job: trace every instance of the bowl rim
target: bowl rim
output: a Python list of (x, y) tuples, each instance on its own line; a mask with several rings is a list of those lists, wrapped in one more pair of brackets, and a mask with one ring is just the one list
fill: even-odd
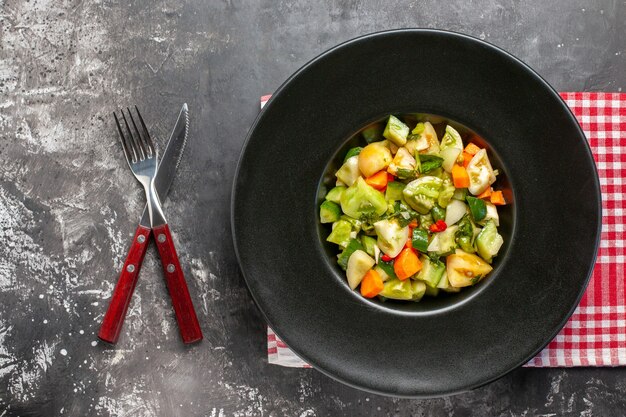
[(579, 290), (575, 301), (551, 334), (547, 341), (524, 358), (508, 368), (477, 384), (468, 385), (462, 389), (453, 389), (440, 392), (436, 395), (428, 395), (396, 394), (360, 385), (334, 374), (331, 369), (316, 363), (305, 354), (287, 344), (294, 353), (313, 367), (325, 375), (348, 386), (370, 393), (389, 397), (419, 399), (436, 398), (463, 393), (489, 384), (499, 379), (528, 362), (540, 352), (554, 339), (571, 317), (581, 300), (590, 281), (597, 258), (601, 238), (602, 224), (602, 196), (596, 163), (587, 137), (572, 111), (557, 91), (542, 77), (528, 65), (514, 55), (491, 43), (467, 34), (455, 31), (429, 28), (399, 28), (373, 32), (351, 38), (325, 50), (308, 61), (287, 78), (271, 95), (265, 106), (257, 115), (249, 129), (241, 149), (237, 163), (231, 190), (230, 220), (232, 237), (236, 258), (247, 288), (256, 306), (269, 327), (284, 341), (286, 340), (276, 328), (261, 307), (256, 295), (250, 289), (249, 279), (244, 271), (238, 245), (235, 220), (235, 209), (237, 197), (237, 179), (242, 168), (242, 162), (250, 141), (266, 109), (271, 106), (275, 98), (280, 96), (291, 82), (315, 63), (349, 45), (380, 36), (393, 35), (429, 34), (433, 35), (453, 37), (480, 44), (493, 52), (501, 55), (519, 65), (531, 76), (541, 83), (544, 88), (552, 95), (566, 112), (570, 121), (575, 125), (581, 137), (585, 138), (584, 142), (585, 156), (594, 168), (595, 174), (592, 179), (596, 195), (598, 218), (592, 260), (585, 275), (584, 283)]

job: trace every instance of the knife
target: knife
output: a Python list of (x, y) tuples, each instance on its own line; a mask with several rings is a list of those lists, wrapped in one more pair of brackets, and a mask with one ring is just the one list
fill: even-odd
[[(134, 291), (142, 264), (151, 236), (151, 230), (147, 204), (146, 204), (134, 236), (121, 272), (102, 322), (98, 337), (102, 340), (109, 343), (116, 343), (120, 333), (132, 295)], [(189, 125), (188, 106), (184, 102), (174, 128), (170, 136), (159, 165), (155, 179), (155, 186), (161, 202), (167, 196), (179, 165), (187, 142)]]

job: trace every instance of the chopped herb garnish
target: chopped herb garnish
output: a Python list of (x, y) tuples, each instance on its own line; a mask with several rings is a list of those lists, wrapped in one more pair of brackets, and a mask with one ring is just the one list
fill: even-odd
[(433, 155), (424, 155), (420, 154), (419, 156), (420, 164), (421, 168), (420, 169), (421, 173), (426, 173), (442, 166), (443, 158)]

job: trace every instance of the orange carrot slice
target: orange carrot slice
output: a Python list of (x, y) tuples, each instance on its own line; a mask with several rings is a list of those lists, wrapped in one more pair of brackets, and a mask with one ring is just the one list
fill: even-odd
[(367, 298), (372, 298), (379, 294), (383, 289), (384, 285), (379, 273), (372, 269), (367, 272), (362, 281), (360, 285), (360, 291), (363, 296)]
[(495, 205), (505, 205), (506, 203), (502, 191), (495, 191), (491, 194), (490, 199), (491, 203)]
[(465, 168), (459, 165), (455, 164), (452, 168), (452, 175), (454, 186), (457, 188), (465, 188), (469, 187), (470, 183), (469, 177), (467, 172)]
[(464, 151), (462, 154), (463, 156), (463, 167), (465, 167), (466, 168), (469, 164), (471, 160), (473, 157), (474, 156)]
[(480, 149), (478, 146), (473, 143), (469, 143), (463, 151), (471, 155), (475, 155)]
[(422, 264), (414, 250), (410, 248), (404, 248), (395, 260), (394, 263), (394, 271), (396, 275), (400, 280), (404, 280), (412, 276), (416, 273), (422, 268)]
[(477, 196), (477, 198), (482, 199), (489, 199), (493, 192), (493, 188), (492, 187), (488, 187), (484, 192)]
[(388, 180), (387, 171), (382, 170), (365, 179), (365, 182), (372, 187), (378, 190), (383, 190), (387, 186)]

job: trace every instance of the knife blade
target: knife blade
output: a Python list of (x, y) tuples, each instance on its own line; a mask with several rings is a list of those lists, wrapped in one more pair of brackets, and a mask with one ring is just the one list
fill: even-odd
[[(174, 128), (170, 136), (158, 167), (155, 179), (155, 186), (160, 199), (163, 203), (168, 194), (176, 172), (182, 159), (188, 136), (189, 124), (188, 108), (187, 103), (184, 103), (181, 109)], [(146, 227), (150, 227), (150, 221), (148, 211), (148, 206), (146, 203), (139, 224)]]

